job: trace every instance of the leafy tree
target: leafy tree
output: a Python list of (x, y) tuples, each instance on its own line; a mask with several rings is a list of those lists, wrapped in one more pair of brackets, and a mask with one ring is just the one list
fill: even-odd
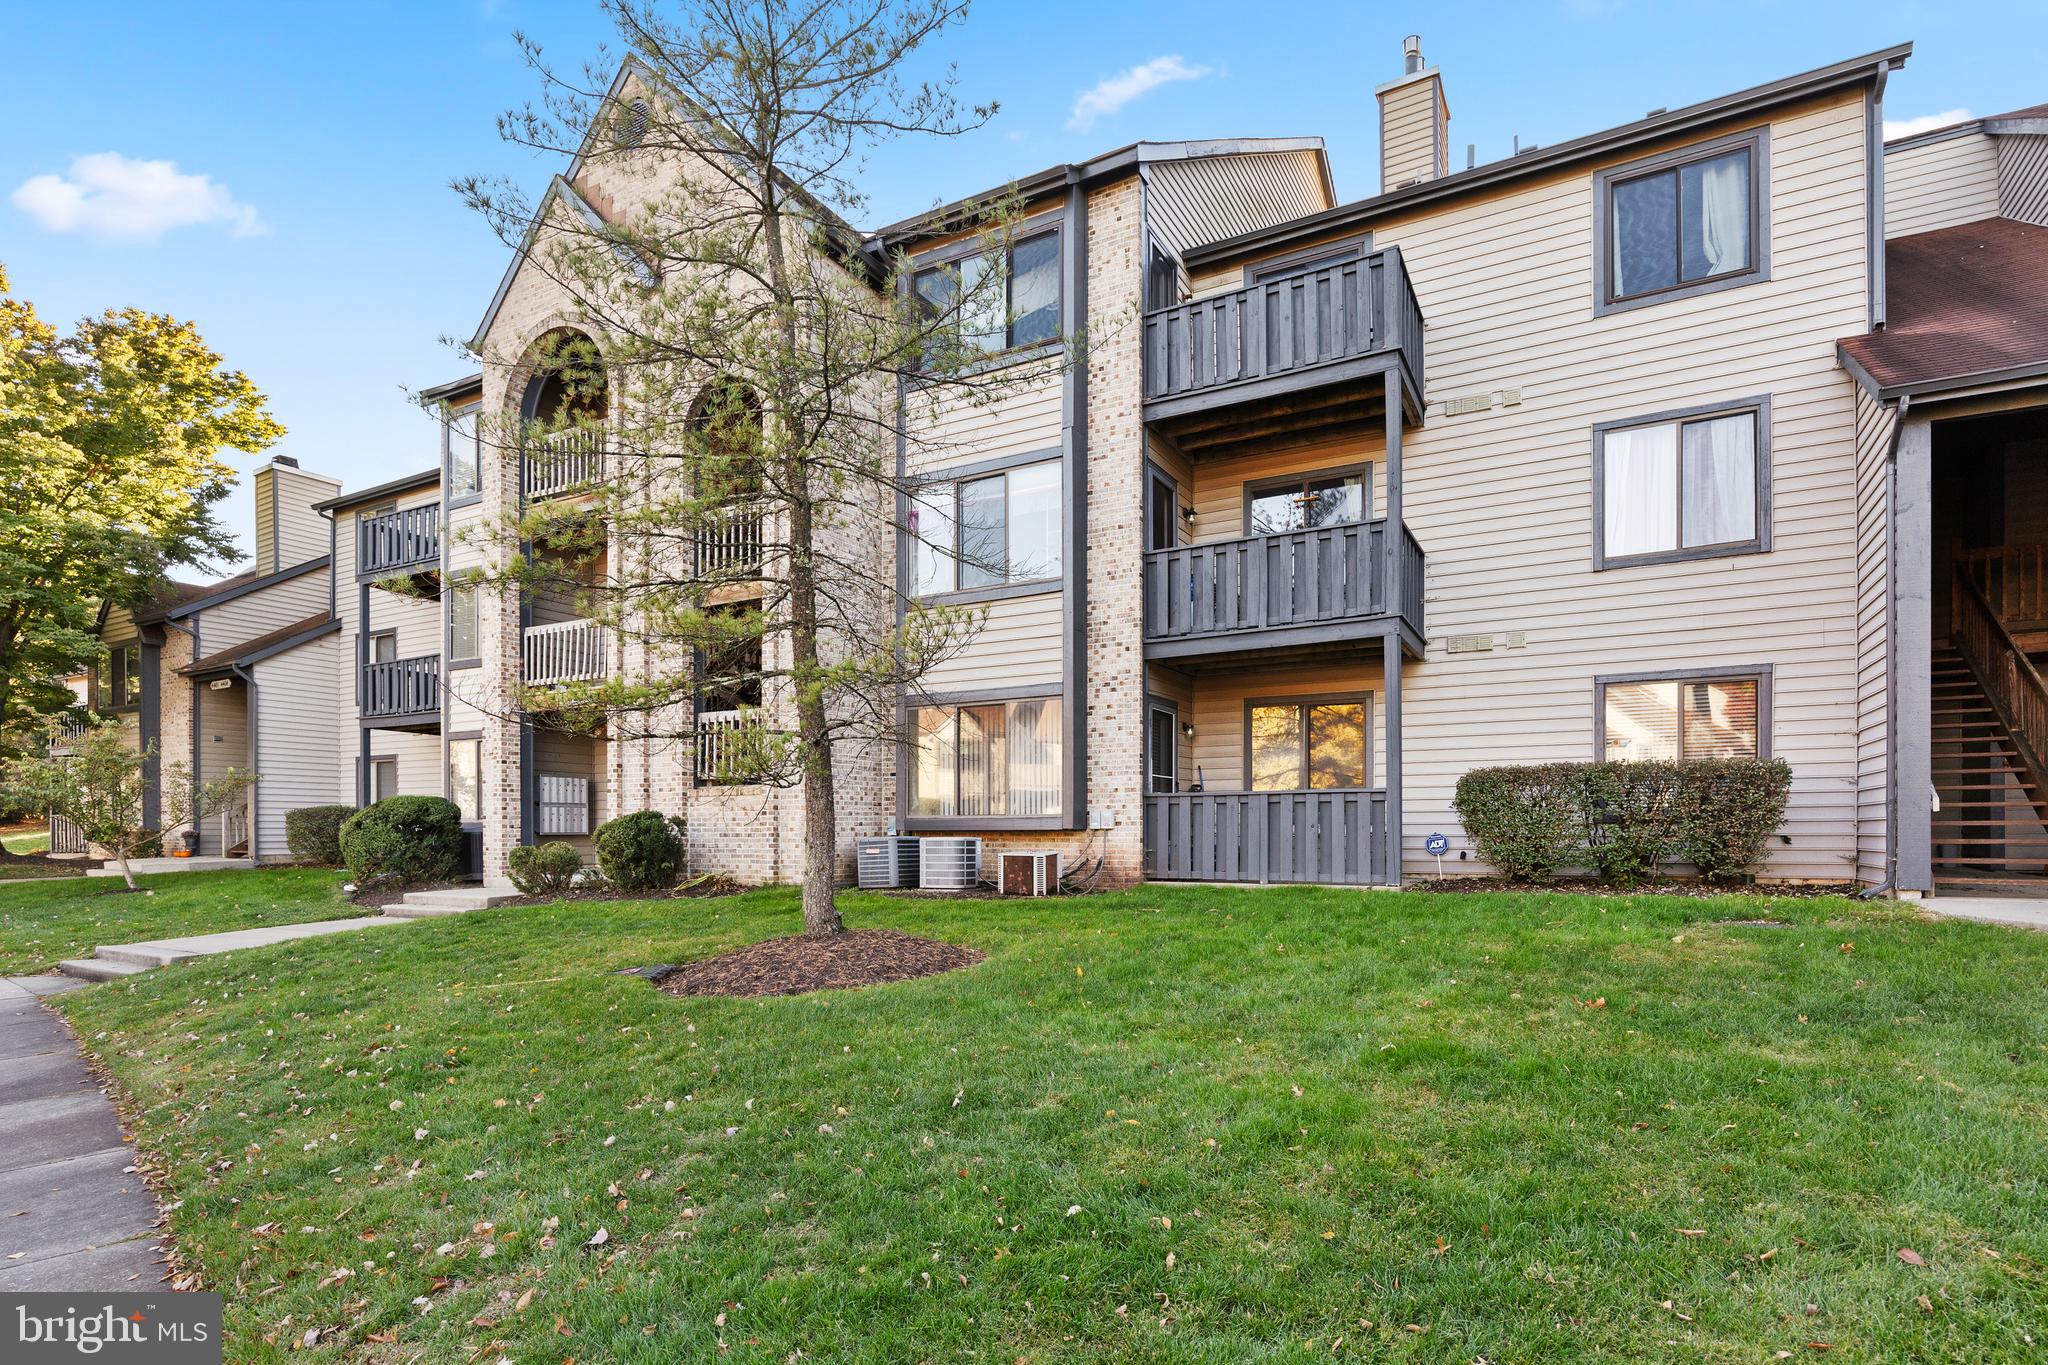
[[(129, 891), (136, 889), (129, 862), (141, 848), (160, 839), (162, 833), (141, 823), (146, 764), (155, 750), (131, 748), (119, 722), (105, 721), (88, 725), (81, 737), (68, 741), (68, 753), (19, 758), (9, 761), (0, 776), (9, 798), (26, 807), (47, 811), (70, 820), (90, 844), (105, 849), (117, 864)], [(175, 763), (163, 771), (164, 828), (175, 829), (194, 824), (235, 803), (257, 780), (256, 775), (232, 768), (217, 778), (195, 783), (187, 766)]]
[(230, 489), (233, 473), (221, 452), (263, 450), (284, 434), (256, 388), (242, 373), (228, 370), (191, 324), (134, 309), (109, 310), (62, 334), (11, 292), (0, 268), (0, 486), (7, 490), (0, 502), (0, 745), (16, 753), (35, 731), (35, 720), (71, 704), (63, 680), (96, 657), (95, 619), (103, 603), (134, 607), (148, 603), (173, 568), (238, 557), (212, 509)]
[(507, 459), (531, 462), (601, 426), (609, 467), (577, 499), (529, 506), (497, 527), (509, 566), (493, 576), (500, 588), (571, 598), (637, 661), (624, 677), (521, 696), (525, 710), (626, 741), (650, 737), (695, 750), (693, 698), (709, 694), (756, 725), (718, 735), (721, 773), (803, 790), (802, 910), (809, 934), (838, 933), (836, 765), (844, 754), (900, 742), (896, 699), (979, 628), (979, 611), (917, 602), (897, 583), (896, 537), (930, 538), (936, 517), (918, 514), (918, 488), (900, 472), (935, 454), (937, 423), (898, 424), (902, 392), (965, 406), (987, 404), (1073, 360), (1078, 348), (1045, 346), (1034, 364), (988, 366), (987, 334), (1012, 319), (1005, 269), (1021, 206), (1006, 199), (966, 208), (953, 224), (978, 251), (936, 288), (913, 292), (904, 261), (865, 251), (849, 222), (865, 205), (855, 181), (865, 151), (898, 135), (952, 136), (984, 123), (995, 107), (962, 107), (950, 77), (915, 83), (902, 73), (920, 47), (966, 15), (962, 0), (769, 0), (751, 5), (605, 0), (603, 7), (639, 67), (615, 94), (608, 62), (564, 76), (521, 38), (546, 91), (542, 103), (501, 119), (503, 136), (525, 146), (580, 154), (586, 178), (623, 163), (657, 183), (645, 203), (609, 204), (597, 216), (534, 200), (502, 182), (465, 179), (456, 188), (569, 297), (586, 330), (546, 338), (527, 356), (485, 355), (485, 365), (544, 375), (558, 397), (528, 420), (507, 419), (485, 438)]

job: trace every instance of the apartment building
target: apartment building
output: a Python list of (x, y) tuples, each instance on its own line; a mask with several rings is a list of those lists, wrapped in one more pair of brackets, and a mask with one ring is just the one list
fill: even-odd
[[(1491, 162), (1456, 153), (1448, 77), (1409, 39), (1378, 98), (1380, 192), (1340, 204), (1319, 138), (1139, 143), (994, 187), (1025, 205), (1007, 264), (1009, 315), (999, 328), (962, 322), (1015, 381), (990, 405), (903, 385), (904, 526), (872, 551), (893, 564), (904, 614), (943, 601), (981, 613), (975, 638), (899, 698), (901, 742), (840, 755), (840, 842), (886, 831), (979, 836), (987, 877), (1002, 850), (1050, 851), (1101, 886), (1146, 879), (1387, 884), (1435, 870), (1429, 836), (1447, 837), (1446, 864), (1480, 871), (1450, 803), (1458, 776), (1480, 764), (1713, 755), (1778, 756), (1794, 770), (1789, 812), (1763, 875), (1918, 891), (2038, 884), (2048, 864), (2048, 691), (2036, 669), (2048, 632), (2048, 256), (2048, 113), (2036, 107), (1885, 145), (1884, 94), (1911, 54), (1904, 44)], [(509, 519), (609, 475), (618, 396), (588, 382), (568, 387), (534, 357), (573, 338), (601, 359), (607, 340), (542, 265), (548, 226), (630, 214), (661, 187), (658, 168), (616, 155), (577, 160), (554, 180), (473, 341), (481, 372), (428, 392), (444, 412), (441, 467), (378, 489), (328, 499), (342, 726), (338, 794), (359, 803), (396, 790), (448, 793), (477, 833), (477, 870), (495, 880), (516, 843), (586, 836), (603, 818), (651, 806), (686, 818), (693, 865), (762, 881), (799, 872), (800, 792), (721, 781), (720, 736), (791, 719), (775, 688), (700, 694), (681, 743), (576, 729), (527, 699), (550, 684), (646, 672), (646, 652), (578, 615), (576, 582), (601, 582), (621, 545), (560, 568), (561, 591), (510, 594), (464, 584), (505, 549)], [(917, 290), (941, 301), (981, 247), (952, 205), (841, 243), (851, 257), (910, 260)], [(692, 550), (706, 571), (756, 563), (765, 530), (745, 507)], [(659, 82), (628, 62), (611, 97), (662, 99)]]

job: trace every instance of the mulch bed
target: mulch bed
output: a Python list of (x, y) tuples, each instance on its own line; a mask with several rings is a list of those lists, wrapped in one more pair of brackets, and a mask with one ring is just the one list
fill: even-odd
[(1466, 876), (1437, 879), (1426, 876), (1409, 880), (1407, 889), (1443, 893), (1550, 892), (1563, 894), (1631, 896), (1652, 895), (1698, 898), (1741, 896), (1793, 899), (1852, 896), (1860, 889), (1855, 883), (1811, 883), (1720, 886), (1696, 880), (1669, 879), (1629, 886), (1621, 886), (1594, 879), (1561, 878), (1553, 882), (1536, 884), (1495, 877)]
[(698, 874), (669, 889), (625, 891), (603, 884), (574, 888), (564, 893), (549, 895), (526, 895), (505, 903), (516, 905), (541, 905), (575, 901), (635, 902), (708, 898), (737, 895), (751, 888), (719, 873)]
[(754, 997), (801, 994), (821, 990), (851, 989), (930, 976), (971, 966), (986, 958), (979, 950), (883, 929), (864, 929), (815, 940), (801, 935), (768, 940), (711, 958), (669, 968), (655, 979), (660, 989), (672, 995)]

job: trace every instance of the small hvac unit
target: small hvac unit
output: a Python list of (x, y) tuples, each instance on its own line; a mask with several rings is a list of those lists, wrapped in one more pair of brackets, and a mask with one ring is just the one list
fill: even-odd
[(919, 886), (921, 868), (920, 845), (923, 841), (915, 837), (891, 835), (857, 840), (857, 882), (861, 889), (913, 889)]
[(979, 837), (933, 837), (921, 839), (919, 888), (930, 890), (972, 890), (979, 882), (982, 842)]
[(999, 889), (1005, 896), (1044, 896), (1057, 891), (1059, 855), (1055, 852), (1005, 852), (1000, 855)]

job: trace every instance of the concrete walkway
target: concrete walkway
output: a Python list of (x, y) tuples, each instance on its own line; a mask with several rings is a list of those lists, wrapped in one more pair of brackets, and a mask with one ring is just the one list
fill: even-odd
[(63, 977), (0, 978), (0, 1293), (55, 1290), (148, 1291), (162, 1283), (157, 1205), (135, 1168), (112, 1103), (87, 1069), (69, 1032), (38, 998), (83, 984)]
[(96, 947), (92, 959), (67, 960), (58, 964), (61, 973), (86, 980), (108, 980), (164, 966), (193, 957), (405, 922), (397, 918), (379, 915), (282, 925)]
[(2044, 931), (2048, 931), (2048, 900), (2025, 897), (1972, 897), (1936, 896), (1920, 901), (1920, 908), (1941, 916)]

